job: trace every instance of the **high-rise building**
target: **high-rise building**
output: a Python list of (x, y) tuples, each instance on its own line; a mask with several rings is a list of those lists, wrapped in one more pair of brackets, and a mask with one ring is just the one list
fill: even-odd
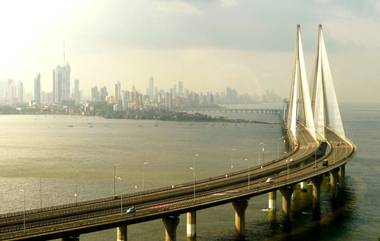
[(69, 64), (66, 64), (62, 66), (58, 65), (53, 71), (53, 97), (54, 103), (62, 104), (61, 103), (71, 100), (70, 99), (70, 77), (71, 69)]
[(155, 93), (154, 89), (155, 91), (154, 85), (154, 81), (153, 77), (150, 77), (149, 82), (149, 86), (147, 90), (147, 95), (151, 98), (153, 99), (155, 94), (154, 91)]
[(118, 103), (122, 101), (121, 96), (121, 86), (120, 82), (117, 82), (115, 85), (115, 100), (114, 98), (115, 103)]
[(91, 100), (94, 102), (98, 102), (99, 100), (99, 92), (97, 86), (96, 86), (92, 88), (91, 89)]
[(6, 96), (6, 103), (12, 106), (13, 105), (17, 103), (17, 87), (14, 80), (10, 79), (8, 79), (8, 82)]
[(24, 89), (23, 82), (19, 81), (17, 85), (17, 103), (23, 103), (24, 101)]
[(41, 85), (40, 81), (41, 77), (40, 73), (38, 73), (34, 80), (34, 100), (36, 104), (36, 105), (40, 105), (41, 103)]
[(182, 97), (184, 96), (184, 88), (183, 83), (184, 82), (180, 81), (178, 83), (178, 95)]
[(76, 106), (77, 105), (79, 104), (81, 100), (80, 99), (79, 83), (79, 80), (77, 79), (75, 79), (74, 84), (74, 95), (73, 95)]
[(100, 101), (105, 102), (108, 95), (108, 92), (106, 87), (105, 86), (101, 88), (100, 91)]

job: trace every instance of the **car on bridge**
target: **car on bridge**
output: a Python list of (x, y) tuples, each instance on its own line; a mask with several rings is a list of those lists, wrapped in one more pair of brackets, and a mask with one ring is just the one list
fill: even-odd
[(323, 167), (324, 166), (328, 166), (328, 159), (324, 159), (322, 162)]
[(135, 206), (131, 206), (133, 207), (129, 207), (126, 211), (127, 214), (133, 214), (133, 216), (136, 212), (136, 210)]

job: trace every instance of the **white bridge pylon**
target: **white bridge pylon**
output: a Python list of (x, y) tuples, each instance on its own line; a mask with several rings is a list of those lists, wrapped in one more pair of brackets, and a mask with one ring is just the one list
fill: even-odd
[(345, 138), (345, 134), (334, 86), (324, 41), (322, 29), (322, 25), (319, 25), (318, 30), (318, 40), (315, 63), (313, 73), (313, 85), (312, 105), (314, 116), (316, 131), (318, 140), (323, 141), (325, 140), (325, 127), (327, 127), (342, 138)]
[(310, 97), (306, 71), (305, 66), (304, 57), (301, 39), (300, 30), (300, 25), (297, 25), (296, 44), (294, 66), (291, 85), (289, 101), (287, 121), (287, 127), (290, 131), (294, 138), (297, 139), (297, 122), (303, 124), (310, 133), (312, 137), (316, 139), (316, 134)]
[(310, 97), (308, 84), (305, 67), (303, 51), (300, 33), (300, 25), (297, 25), (296, 45), (295, 54), (294, 67), (291, 85), (287, 118), (287, 127), (293, 137), (297, 140), (297, 123), (304, 125), (314, 139), (320, 141), (326, 141), (325, 130), (327, 127), (340, 137), (345, 138), (345, 135), (334, 85), (330, 67), (325, 46), (321, 24), (319, 25), (318, 32), (318, 41), (314, 68), (312, 78), (312, 100)]

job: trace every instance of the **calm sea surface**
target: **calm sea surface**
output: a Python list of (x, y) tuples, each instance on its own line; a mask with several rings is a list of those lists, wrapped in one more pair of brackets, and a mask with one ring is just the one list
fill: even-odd
[[(74, 193), (78, 193), (78, 201), (109, 196), (113, 194), (113, 166), (116, 166), (116, 175), (122, 178), (116, 184), (116, 193), (126, 193), (142, 190), (144, 182), (146, 189), (193, 180), (190, 168), (195, 161), (197, 179), (235, 170), (259, 163), (258, 152), (261, 141), (265, 144), (265, 161), (282, 154), (285, 148), (281, 144), (281, 130), (279, 125), (183, 122), (165, 122), (122, 120), (111, 120), (94, 117), (56, 116), (2, 116), (0, 119), (0, 213), (19, 211), (23, 209), (23, 194), (20, 190), (24, 189), (26, 196), (25, 204), (28, 209), (61, 204), (75, 201)], [(380, 236), (380, 209), (378, 205), (380, 198), (380, 139), (380, 105), (365, 105), (342, 105), (342, 113), (347, 134), (358, 146), (359, 151), (346, 168), (346, 186), (341, 195), (345, 199), (334, 206), (330, 201), (330, 196), (327, 190), (322, 194), (322, 219), (318, 222), (312, 221), (310, 209), (307, 205), (302, 210), (295, 206), (294, 221), (290, 232), (283, 231), (281, 224), (270, 225), (267, 221), (267, 195), (255, 197), (250, 200), (247, 215), (248, 240), (377, 240)], [(198, 240), (234, 240), (233, 217), (232, 205), (224, 205), (198, 212), (197, 219)], [(128, 240), (163, 240), (163, 226), (160, 220), (128, 226)], [(115, 240), (115, 230), (109, 230), (80, 236), (82, 240), (98, 241)], [(278, 117), (274, 115), (242, 114), (238, 115), (234, 117), (278, 122)], [(186, 240), (186, 218), (182, 215), (177, 234), (178, 240)], [(306, 194), (298, 194), (294, 203), (297, 203)]]

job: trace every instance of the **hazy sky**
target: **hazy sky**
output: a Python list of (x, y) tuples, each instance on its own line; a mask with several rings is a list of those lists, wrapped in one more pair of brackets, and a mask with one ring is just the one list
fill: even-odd
[(14, 0), (0, 2), (0, 79), (10, 78), (23, 81), (28, 93), (32, 91), (33, 79), (37, 72), (41, 72), (43, 89), (50, 90), (52, 82), (52, 69), (58, 64), (63, 62), (63, 41), (66, 46), (66, 56), (72, 68), (72, 77), (79, 79), (88, 96), (90, 86), (103, 85), (110, 87), (118, 80), (129, 88), (134, 84), (139, 90), (144, 90), (150, 76), (154, 77), (157, 85), (168, 88), (178, 80), (184, 81), (186, 87), (196, 90), (221, 90), (228, 86), (235, 86), (239, 92), (256, 93), (259, 85), (264, 89), (272, 89), (284, 96), (288, 95), (292, 67), (296, 24), (301, 24), (302, 35), (309, 78), (317, 37), (317, 24), (323, 24), (327, 49), (339, 98), (343, 101), (380, 101), (380, 81), (378, 69), (380, 68), (380, 0), (361, 1), (357, 0), (322, 0), (306, 1), (302, 0), (286, 1), (263, 0), (123, 0)]

